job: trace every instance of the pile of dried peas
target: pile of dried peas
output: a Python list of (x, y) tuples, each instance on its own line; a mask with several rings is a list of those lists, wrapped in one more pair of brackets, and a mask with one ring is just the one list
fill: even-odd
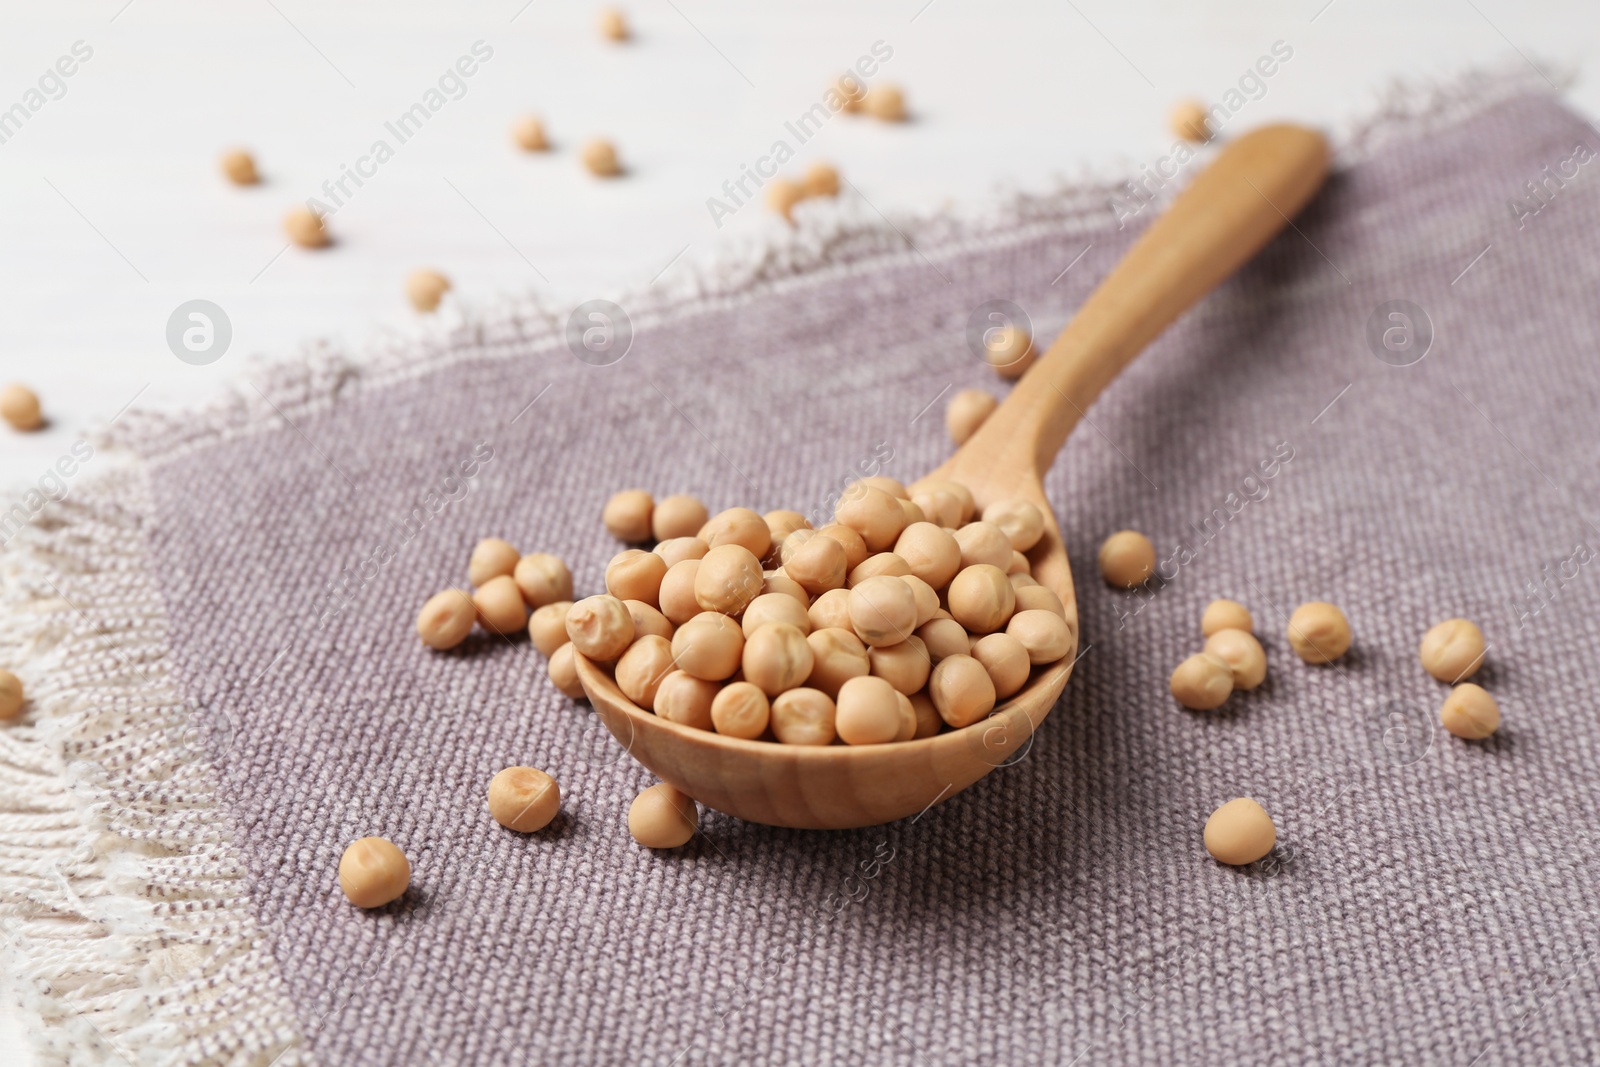
[[(972, 724), (1070, 652), (1075, 640), (1059, 597), (1032, 579), (1025, 555), (1044, 534), (1044, 515), (1027, 500), (998, 501), (978, 516), (970, 492), (956, 483), (928, 480), (909, 488), (879, 476), (854, 483), (841, 496), (833, 522), (816, 531), (798, 512), (731, 508), (713, 517), (699, 500), (682, 494), (657, 501), (642, 490), (625, 490), (607, 500), (601, 522), (620, 541), (655, 544), (653, 550), (627, 549), (606, 566), (606, 593), (574, 602), (571, 569), (545, 552), (526, 555), (499, 537), (479, 541), (467, 564), (472, 591), (448, 589), (427, 600), (415, 621), (418, 636), (430, 649), (449, 649), (464, 641), (474, 626), (505, 636), (525, 627), (559, 691), (583, 700), (574, 658), (580, 653), (608, 668), (629, 700), (669, 721), (746, 740), (804, 745), (879, 744), (916, 739)], [(498, 773), (487, 789), (490, 814), (509, 829), (530, 833), (548, 824), (559, 810), (560, 790), (553, 778), (535, 768), (512, 767)], [(339, 874), (349, 900), (363, 907), (381, 906), (402, 894), (410, 876), (403, 854), (381, 838), (367, 838), (350, 845)], [(646, 848), (673, 848), (687, 843), (699, 825), (693, 799), (662, 783), (639, 794), (629, 811), (629, 832)]]
[[(603, 507), (602, 522), (617, 539), (656, 546), (619, 552), (606, 567), (607, 593), (572, 603), (570, 571), (554, 556), (522, 556), (504, 540), (488, 539), (476, 547), (468, 570), (477, 592), (448, 591), (430, 601), (417, 625), (424, 640), (440, 648), (462, 640), (475, 621), (494, 632), (510, 633), (534, 607), (528, 630), (560, 690), (581, 700), (573, 656), (581, 652), (610, 671), (628, 699), (670, 721), (743, 739), (805, 745), (877, 744), (916, 739), (975, 722), (1027, 684), (1032, 672), (1059, 660), (1074, 644), (1060, 600), (1031, 579), (1024, 554), (1043, 533), (1043, 514), (1025, 500), (997, 503), (975, 519), (969, 492), (952, 482), (924, 481), (909, 488), (882, 476), (850, 485), (829, 524), (817, 531), (797, 512), (729, 509), (713, 517), (693, 496), (655, 499), (642, 489), (619, 492)], [(1169, 684), (1185, 707), (1208, 711), (1266, 679), (1266, 659), (1247, 606), (1216, 599), (1201, 616), (1205, 649), (1178, 666)], [(1440, 714), (1446, 730), (1466, 738), (1486, 738), (1499, 724), (1498, 707), (1481, 687), (1464, 682), (1483, 662), (1484, 637), (1468, 620), (1452, 619), (1429, 630), (1418, 652), (1430, 675), (1457, 683)], [(1260, 803), (1243, 796), (1220, 806), (1205, 823), (1204, 846), (1219, 862), (1244, 865), (1264, 858), (1276, 845), (1276, 826)], [(640, 793), (629, 813), (630, 832), (644, 846), (669, 849), (688, 842), (699, 824), (693, 799), (664, 783)], [(1287, 643), (1309, 664), (1333, 663), (1351, 647), (1350, 623), (1335, 605), (1313, 601), (1296, 608), (1286, 628)], [(1143, 533), (1123, 529), (1102, 544), (1099, 563), (1109, 585), (1132, 589), (1154, 576), (1155, 547)], [(491, 796), (491, 810), (503, 824), (522, 830), (521, 823)]]
[(654, 550), (629, 549), (612, 558), (606, 570), (607, 593), (553, 608), (529, 625), (559, 687), (576, 696), (560, 657), (576, 652), (611, 670), (621, 691), (635, 704), (670, 721), (747, 740), (806, 745), (886, 743), (916, 739), (978, 721), (1071, 649), (1074, 639), (1059, 597), (1033, 580), (1025, 555), (1044, 534), (1044, 516), (1027, 500), (997, 502), (977, 516), (970, 492), (952, 482), (924, 481), (909, 489), (891, 478), (857, 481), (841, 495), (833, 522), (818, 530), (796, 512), (731, 508), (713, 517), (692, 497), (670, 497), (658, 503), (640, 489), (618, 493), (601, 515), (608, 530), (625, 542), (657, 541)]

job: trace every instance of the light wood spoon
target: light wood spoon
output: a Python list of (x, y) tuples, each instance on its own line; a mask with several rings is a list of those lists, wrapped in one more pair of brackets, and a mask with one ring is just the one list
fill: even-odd
[(647, 768), (703, 804), (753, 822), (800, 828), (849, 828), (879, 824), (914, 815), (957, 793), (1018, 753), (1061, 695), (1077, 657), (1078, 619), (1069, 562), (1041, 481), (1078, 419), (1117, 373), (1173, 320), (1253, 256), (1310, 200), (1327, 175), (1328, 149), (1320, 133), (1290, 124), (1258, 129), (1229, 144), (1140, 238), (978, 432), (928, 478), (957, 481), (971, 489), (980, 510), (991, 501), (1020, 497), (1037, 504), (1046, 517), (1046, 534), (1029, 555), (1034, 577), (1061, 597), (1075, 646), (1056, 666), (1037, 669), (1029, 684), (983, 721), (921, 740), (880, 745), (808, 747), (737, 739), (669, 722), (629, 702), (606, 671), (579, 655), (577, 673), (596, 711), (614, 737)]

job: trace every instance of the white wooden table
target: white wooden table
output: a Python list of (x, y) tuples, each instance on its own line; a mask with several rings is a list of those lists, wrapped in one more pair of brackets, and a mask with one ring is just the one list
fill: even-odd
[[(32, 436), (0, 431), (0, 512), (10, 507), (90, 427), (132, 406), (173, 407), (237, 386), (248, 355), (292, 354), (304, 340), (326, 336), (353, 349), (378, 328), (416, 328), (400, 286), (412, 267), (435, 266), (455, 281), (453, 299), (477, 307), (531, 288), (562, 304), (615, 294), (783, 226), (757, 203), (716, 225), (705, 201), (760, 158), (840, 71), (881, 43), (892, 52), (878, 77), (903, 85), (916, 120), (901, 127), (837, 116), (800, 148), (791, 175), (815, 158), (835, 162), (859, 196), (884, 213), (978, 207), (1006, 189), (1043, 191), (1084, 171), (1133, 171), (1171, 148), (1164, 115), (1181, 96), (1216, 101), (1279, 42), (1293, 51), (1229, 128), (1282, 118), (1335, 123), (1364, 113), (1393, 78), (1435, 79), (1467, 66), (1541, 59), (1578, 71), (1575, 105), (1600, 115), (1591, 57), (1600, 43), (1600, 11), (1584, 0), (1062, 0), (826, 0), (777, 8), (725, 0), (637, 0), (628, 10), (637, 38), (622, 47), (598, 39), (594, 5), (563, 0), (357, 0), (337, 5), (291, 0), (109, 0), (41, 5), (5, 0), (0, 49), (0, 112), (21, 101), (62, 58), (92, 50), (59, 85), (49, 77), (25, 120), (0, 118), (0, 380), (25, 380), (43, 397), (51, 426)], [(285, 251), (280, 216), (358, 165), (371, 174), (329, 220), (338, 245), (324, 252)], [(228, 352), (209, 366), (184, 363), (167, 347), (166, 324), (175, 307), (201, 297), (223, 307), (234, 333)], [(403, 145), (387, 128), (479, 42), (492, 53)], [(614, 138), (631, 173), (619, 182), (597, 182), (579, 168), (576, 146), (594, 134)], [(235, 143), (255, 151), (266, 182), (241, 190), (220, 179), (215, 157)], [(558, 151), (537, 157), (513, 149), (506, 130), (526, 111), (543, 113)], [(0, 1064), (29, 1063), (14, 1019), (0, 1012)], [(395, 150), (383, 164), (361, 163), (379, 138)]]

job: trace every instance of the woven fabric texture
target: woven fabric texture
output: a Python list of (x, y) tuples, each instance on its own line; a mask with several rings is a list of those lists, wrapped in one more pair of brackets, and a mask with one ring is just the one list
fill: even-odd
[[(985, 299), (1015, 300), (1047, 342), (1156, 210), (1121, 231), (1103, 217), (1014, 225), (952, 248), (924, 244), (645, 316), (619, 364), (586, 366), (563, 345), (460, 335), (431, 366), (372, 387), (282, 395), (271, 428), (202, 435), (151, 460), (149, 542), (180, 688), (204, 709), (205, 739), (256, 914), (311, 1057), (321, 1064), (1587, 1062), (1596, 1056), (1600, 886), (1596, 636), (1600, 594), (1591, 425), (1600, 395), (1600, 262), (1591, 251), (1600, 212), (1595, 130), (1551, 100), (1526, 96), (1429, 135), (1393, 141), (1337, 174), (1293, 229), (1167, 332), (1108, 389), (1063, 451), (1047, 482), (1076, 572), (1085, 651), (1064, 697), (1022, 758), (912, 821), (836, 834), (768, 829), (704, 811), (701, 836), (672, 854), (639, 849), (624, 829), (629, 800), (653, 779), (548, 682), (527, 640), (480, 636), (445, 655), (421, 647), (411, 624), (429, 594), (464, 582), (467, 551), (483, 535), (567, 558), (581, 593), (596, 592), (614, 545), (597, 521), (606, 496), (625, 486), (698, 494), (711, 505), (815, 510), (870, 457), (908, 481), (949, 454), (941, 414), (948, 389), (999, 386), (966, 347), (967, 316)], [(1200, 610), (1217, 595), (1249, 604), (1269, 658), (1268, 682), (1213, 713), (1183, 712), (1167, 694), (1167, 673), (1201, 645)], [(1505, 727), (1488, 741), (1466, 744), (1437, 728), (1444, 688), (1420, 669), (1416, 645), (1429, 625), (1457, 614), (1478, 620), (1492, 644), (1480, 680), (1502, 704)], [(391, 838), (411, 857), (412, 891), (399, 905), (366, 914), (342, 900), (335, 871), (345, 843), (370, 833)], [(516, 762), (545, 768), (562, 783), (564, 814), (536, 836), (503, 831), (485, 812), (489, 777)], [(1234, 796), (1256, 797), (1278, 821), (1279, 849), (1251, 869), (1220, 867), (1202, 849), (1204, 817)], [(1177, 566), (1160, 589), (1112, 592), (1093, 573), (1098, 541), (1124, 526), (1144, 530)], [(1328, 668), (1301, 664), (1284, 640), (1285, 614), (1307, 599), (1340, 604), (1356, 632), (1352, 653)], [(1374, 355), (1368, 321), (1398, 299), (1423, 308), (1432, 340), (1419, 363)]]

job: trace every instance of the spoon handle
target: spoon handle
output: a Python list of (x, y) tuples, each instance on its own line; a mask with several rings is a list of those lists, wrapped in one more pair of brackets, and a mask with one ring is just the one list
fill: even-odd
[[(1073, 427), (1102, 390), (1128, 362), (1177, 317), (1247, 261), (1286, 225), (1322, 185), (1328, 166), (1328, 147), (1319, 132), (1295, 125), (1272, 125), (1255, 130), (1230, 143), (1133, 245), (1044, 354), (969, 443), (978, 451), (1004, 452), (1017, 461), (1031, 461), (1039, 474), (1047, 470)], [(1007, 440), (979, 441), (991, 433)]]

